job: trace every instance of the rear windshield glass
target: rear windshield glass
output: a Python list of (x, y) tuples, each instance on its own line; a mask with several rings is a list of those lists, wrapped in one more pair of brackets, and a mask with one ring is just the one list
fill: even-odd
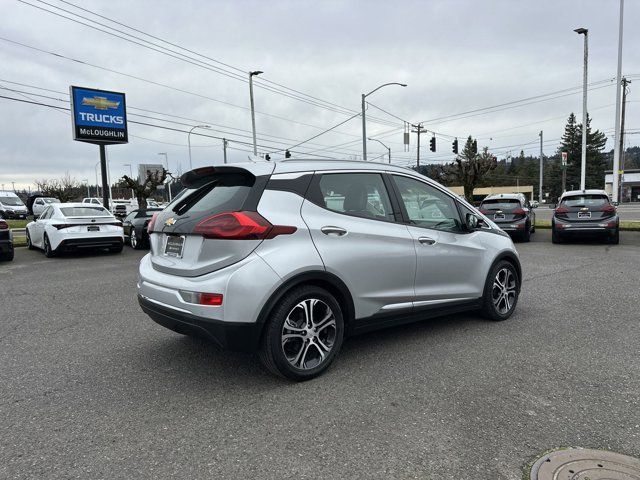
[(566, 197), (560, 203), (568, 207), (581, 207), (602, 206), (608, 204), (609, 200), (607, 196), (603, 195), (593, 194), (585, 194), (581, 195), (578, 195)]
[(7, 197), (4, 196), (0, 197), (0, 203), (1, 203), (8, 206), (22, 206), (24, 205), (20, 198), (16, 197)]
[(255, 179), (236, 175), (223, 175), (214, 181), (197, 189), (188, 189), (180, 198), (177, 202), (175, 201), (170, 205), (170, 209), (177, 214), (182, 215), (187, 213), (194, 215), (206, 213), (211, 214), (233, 211), (237, 211), (241, 209), (253, 186)]
[(102, 207), (96, 206), (84, 206), (82, 207), (65, 207), (60, 209), (63, 215), (67, 217), (94, 216), (112, 216), (107, 210)]
[(491, 200), (486, 200), (482, 202), (480, 208), (485, 209), (512, 209), (520, 207), (520, 201), (516, 199), (489, 199)]

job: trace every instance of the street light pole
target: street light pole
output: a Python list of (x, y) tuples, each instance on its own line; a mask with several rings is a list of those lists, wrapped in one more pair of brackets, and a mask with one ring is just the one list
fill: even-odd
[(541, 130), (539, 135), (540, 137), (540, 155), (539, 176), (539, 203), (542, 204), (543, 179), (543, 131)]
[(581, 171), (580, 182), (580, 189), (584, 191), (586, 182), (586, 154), (587, 132), (587, 92), (588, 70), (588, 29), (584, 28), (578, 28), (574, 30), (577, 34), (584, 35), (584, 55), (583, 78), (583, 110), (582, 133)]
[(252, 126), (253, 142), (253, 150), (254, 156), (257, 156), (257, 142), (256, 138), (255, 115), (254, 105), (253, 84), (253, 77), (259, 75), (263, 73), (262, 71), (250, 71), (249, 74), (250, 103), (251, 113)]
[(100, 161), (98, 161), (95, 165), (94, 169), (95, 173), (96, 181), (96, 197), (100, 198), (99, 197), (99, 186), (98, 177), (97, 168), (100, 163)]
[(388, 150), (388, 156), (389, 164), (391, 164), (391, 149), (381, 141), (377, 139), (373, 138), (368, 138), (368, 140), (375, 141), (379, 143)]
[(386, 83), (379, 86), (373, 90), (366, 94), (363, 93), (361, 97), (361, 104), (362, 114), (361, 112), (362, 120), (362, 131), (363, 153), (363, 160), (366, 161), (367, 159), (367, 148), (366, 143), (367, 139), (366, 132), (366, 116), (365, 118), (366, 100), (365, 102), (366, 97), (372, 94), (378, 90), (386, 86), (393, 85), (398, 85), (404, 87), (408, 86), (405, 84), (394, 82), (389, 82), (391, 83)]
[(203, 128), (207, 129), (212, 128), (208, 125), (196, 125), (189, 130), (188, 135), (188, 142), (189, 158), (189, 162), (190, 170), (193, 170), (192, 163), (191, 147), (190, 140), (190, 136), (193, 131), (198, 128)]
[[(612, 183), (612, 201), (619, 201), (619, 185), (618, 185), (620, 165), (620, 158), (623, 153), (621, 142), (617, 142), (621, 137), (621, 116), (620, 112), (621, 106), (621, 80), (622, 58), (623, 26), (623, 14), (624, 0), (620, 0), (619, 17), (619, 32), (618, 53), (617, 66), (616, 87), (617, 85), (616, 98), (615, 127), (615, 136), (616, 142), (614, 148), (614, 153)], [(625, 85), (622, 85), (622, 90), (625, 90)]]

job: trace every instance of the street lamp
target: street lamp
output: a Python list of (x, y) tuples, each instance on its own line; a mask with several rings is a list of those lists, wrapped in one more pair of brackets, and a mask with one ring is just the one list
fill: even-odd
[(100, 166), (100, 161), (99, 161), (95, 164), (94, 168), (96, 180), (96, 197), (100, 198), (98, 175), (97, 168), (99, 164)]
[[(171, 185), (173, 177), (171, 175), (169, 180), (167, 188), (168, 190), (168, 197), (170, 203), (172, 199), (171, 189)], [(165, 157), (165, 161), (167, 169), (167, 172), (170, 176), (169, 172), (168, 155), (166, 152), (159, 152), (158, 155), (162, 155)]]
[(250, 71), (249, 74), (250, 101), (251, 113), (252, 124), (253, 142), (253, 146), (254, 156), (257, 156), (257, 143), (256, 139), (255, 116), (254, 106), (253, 85), (253, 77), (261, 74), (265, 72), (259, 71)]
[(192, 160), (191, 151), (190, 136), (194, 129), (201, 128), (209, 129), (212, 128), (208, 125), (196, 125), (189, 130), (188, 137), (189, 160), (190, 170), (192, 170)]
[(586, 180), (586, 153), (587, 131), (587, 82), (588, 60), (588, 29), (584, 28), (578, 28), (573, 31), (580, 35), (584, 35), (584, 55), (583, 78), (583, 110), (582, 133), (581, 171), (580, 182), (580, 189), (584, 191)]
[(366, 132), (365, 106), (365, 101), (366, 97), (372, 94), (378, 90), (386, 86), (391, 85), (398, 85), (404, 87), (408, 86), (405, 84), (394, 82), (390, 82), (392, 83), (387, 83), (379, 86), (373, 90), (366, 94), (362, 94), (361, 102), (362, 114), (362, 121), (363, 143), (363, 160), (365, 161), (367, 160), (366, 139), (367, 141)]
[(375, 141), (379, 143), (388, 150), (388, 156), (389, 164), (391, 164), (391, 150), (389, 147), (379, 140), (374, 138), (368, 138), (368, 140)]

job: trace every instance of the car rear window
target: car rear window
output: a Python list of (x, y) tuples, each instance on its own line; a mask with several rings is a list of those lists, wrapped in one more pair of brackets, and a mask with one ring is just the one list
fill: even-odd
[(520, 201), (516, 199), (489, 199), (491, 200), (486, 200), (482, 202), (480, 208), (483, 209), (512, 209), (520, 207), (521, 205)]
[(94, 206), (84, 206), (80, 207), (66, 207), (59, 209), (65, 217), (71, 217), (94, 216), (111, 216), (110, 212), (102, 207)]
[(255, 183), (255, 177), (229, 174), (220, 176), (214, 181), (196, 189), (189, 189), (182, 195), (178, 201), (174, 201), (170, 207), (173, 212), (182, 215), (188, 213), (191, 215), (196, 215), (205, 213), (209, 214), (213, 214), (240, 210), (248, 197)]
[(560, 203), (568, 207), (594, 207), (601, 206), (605, 205), (609, 203), (609, 199), (606, 195), (592, 194), (583, 194), (581, 195), (577, 195), (564, 197)]

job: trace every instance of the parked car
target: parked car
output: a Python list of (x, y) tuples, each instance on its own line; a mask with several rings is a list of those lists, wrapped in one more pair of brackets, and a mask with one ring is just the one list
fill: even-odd
[(26, 219), (28, 214), (27, 208), (18, 195), (10, 191), (0, 191), (0, 217), (7, 219)]
[(535, 214), (533, 211), (534, 207), (529, 203), (524, 194), (520, 193), (512, 193), (510, 194), (496, 194), (487, 196), (482, 202), (479, 208), (482, 213), (492, 219), (500, 228), (514, 237), (525, 242), (530, 241), (530, 235), (535, 232)]
[(613, 244), (619, 244), (619, 220), (616, 207), (610, 200), (605, 190), (593, 190), (584, 190), (568, 191), (563, 193), (554, 211), (552, 222), (552, 243), (559, 243), (568, 238), (582, 238), (596, 235)]
[(125, 217), (123, 221), (123, 227), (125, 239), (127, 239), (132, 248), (137, 249), (149, 248), (149, 239), (147, 231), (147, 227), (149, 222), (155, 213), (163, 210), (159, 208), (148, 208), (135, 210)]
[(5, 260), (9, 261), (13, 260), (14, 256), (13, 238), (11, 230), (8, 224), (4, 219), (0, 218), (0, 260)]
[(90, 203), (88, 204), (98, 205), (102, 205), (102, 199), (95, 197), (86, 197), (88, 198), (83, 198), (82, 203), (85, 204)]
[(40, 216), (48, 205), (55, 203), (61, 203), (57, 198), (49, 197), (39, 197), (34, 199), (32, 206), (32, 216), (36, 217)]
[(117, 217), (122, 218), (126, 216), (133, 211), (138, 208), (138, 204), (137, 200), (133, 199), (112, 199), (110, 206), (111, 212)]
[(55, 203), (48, 206), (40, 217), (34, 221), (27, 224), (26, 231), (27, 245), (29, 249), (39, 248), (44, 250), (46, 257), (52, 257), (62, 251), (85, 249), (107, 248), (112, 252), (122, 252), (124, 239), (122, 225), (110, 212), (100, 205), (88, 205), (84, 203)]
[(197, 168), (181, 176), (182, 184), (189, 190), (152, 219), (149, 225), (151, 252), (142, 258), (139, 269), (138, 297), (141, 307), (156, 323), (180, 333), (207, 337), (225, 348), (257, 351), (268, 370), (294, 380), (306, 380), (322, 373), (336, 357), (346, 336), (368, 330), (463, 310), (480, 310), (490, 320), (507, 320), (516, 309), (522, 278), (519, 257), (509, 236), (465, 201), (432, 180), (404, 168), (370, 162), (298, 160)]

